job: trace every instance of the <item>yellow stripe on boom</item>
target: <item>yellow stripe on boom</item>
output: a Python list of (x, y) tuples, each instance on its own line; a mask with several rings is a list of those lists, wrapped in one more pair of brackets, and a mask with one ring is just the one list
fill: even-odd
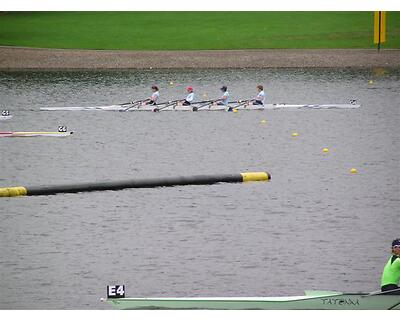
[(0, 188), (0, 197), (11, 197), (22, 196), (27, 195), (27, 191), (25, 187), (11, 187), (7, 188)]
[(268, 173), (264, 172), (249, 172), (247, 173), (241, 173), (242, 179), (243, 177), (243, 182), (256, 181), (265, 181), (270, 179), (270, 177)]

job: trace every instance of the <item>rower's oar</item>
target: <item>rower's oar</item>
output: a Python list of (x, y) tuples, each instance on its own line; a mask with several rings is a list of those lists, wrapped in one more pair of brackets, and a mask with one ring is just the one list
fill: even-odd
[[(240, 99), (238, 102), (239, 104), (235, 106), (231, 107), (233, 106), (229, 106), (226, 111), (231, 112), (235, 109), (239, 108), (239, 107), (244, 105), (249, 101), (251, 100), (241, 101)], [(240, 100), (240, 104), (239, 102)]]
[(124, 109), (123, 109), (119, 111), (123, 112), (127, 111), (137, 106), (141, 103), (148, 100), (149, 99), (143, 99), (145, 100), (132, 101), (130, 104), (132, 105)]
[(124, 112), (129, 110), (133, 108), (134, 107), (139, 106), (137, 105), (141, 102), (134, 102), (130, 104), (132, 105), (126, 108), (118, 111), (123, 112)]
[[(205, 102), (209, 102), (199, 107), (193, 107), (193, 111), (197, 111), (202, 108), (207, 106), (213, 103), (221, 100), (222, 99), (218, 99), (216, 100), (202, 101)], [(233, 103), (237, 103), (237, 101), (232, 101), (228, 102), (228, 104)], [(203, 102), (198, 102), (201, 103)]]
[(239, 107), (244, 105), (249, 102), (253, 100), (251, 99), (247, 100), (244, 100), (232, 101), (228, 103), (240, 103), (237, 105), (232, 107), (228, 107), (227, 111), (230, 112)]
[(193, 102), (192, 105), (196, 104), (209, 103), (214, 102), (214, 100), (204, 100), (206, 101), (201, 101)]
[(393, 294), (396, 293), (396, 296), (398, 292), (400, 295), (400, 288), (396, 288), (398, 289), (395, 289), (384, 291), (379, 290), (379, 291), (372, 292), (368, 294), (364, 295), (364, 297), (372, 296), (377, 295)]
[(143, 100), (139, 100), (123, 103), (121, 104), (117, 104), (121, 106), (125, 105), (136, 104), (140, 102), (142, 102), (150, 99), (148, 98)]
[(197, 111), (202, 108), (210, 105), (216, 101), (211, 100), (206, 103), (198, 107), (194, 106), (193, 109), (193, 111)]
[(152, 110), (155, 112), (157, 112), (170, 106), (179, 101), (183, 101), (181, 100), (172, 100), (174, 101), (170, 101), (158, 104), (158, 106), (161, 105), (165, 105), (163, 104), (167, 105), (161, 108), (156, 107)]

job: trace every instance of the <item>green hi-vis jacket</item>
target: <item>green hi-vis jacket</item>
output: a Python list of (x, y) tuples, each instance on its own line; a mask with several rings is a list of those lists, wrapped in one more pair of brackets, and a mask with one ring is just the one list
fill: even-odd
[(400, 278), (400, 257), (399, 257), (392, 255), (389, 259), (387, 263), (384, 268), (381, 280), (381, 286), (392, 284), (398, 285)]

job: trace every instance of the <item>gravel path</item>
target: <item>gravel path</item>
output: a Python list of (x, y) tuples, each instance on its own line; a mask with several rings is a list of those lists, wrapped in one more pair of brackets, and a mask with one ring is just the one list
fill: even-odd
[(59, 49), (43, 49), (12, 47), (0, 47), (0, 70), (21, 69), (107, 69), (180, 68), (256, 68), (279, 67), (400, 67), (400, 49), (386, 49), (379, 52), (375, 49), (277, 49), (243, 50), (215, 50), (193, 51), (139, 51), (109, 50), (81, 50)]

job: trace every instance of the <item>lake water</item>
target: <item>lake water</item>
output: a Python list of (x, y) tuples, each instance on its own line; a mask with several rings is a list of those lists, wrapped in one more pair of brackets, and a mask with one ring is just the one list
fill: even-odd
[[(10, 120), (0, 122), (0, 131), (56, 131), (61, 124), (76, 132), (68, 138), (1, 138), (0, 143), (0, 186), (55, 184), (166, 176), (270, 171), (273, 180), (265, 183), (227, 184), (113, 191), (0, 199), (0, 309), (109, 309), (99, 298), (105, 297), (107, 284), (126, 284), (127, 296), (258, 296), (299, 295), (306, 289), (349, 291), (373, 291), (379, 289), (381, 271), (389, 256), (391, 240), (399, 236), (399, 177), (400, 69), (374, 69), (173, 70), (73, 72), (0, 72), (0, 109), (8, 109), (15, 116)], [(39, 112), (41, 106), (91, 106), (121, 103), (149, 96), (149, 86), (159, 84), (163, 101), (185, 97), (185, 85), (193, 85), (199, 100), (218, 97), (220, 85), (228, 84), (232, 99), (253, 97), (256, 84), (264, 84), (268, 103), (346, 103), (355, 98), (362, 106), (358, 109), (243, 111), (237, 113), (219, 112)], [(359, 171), (356, 175), (348, 172), (353, 167)], [(329, 148), (329, 154), (321, 153), (324, 147)]]

